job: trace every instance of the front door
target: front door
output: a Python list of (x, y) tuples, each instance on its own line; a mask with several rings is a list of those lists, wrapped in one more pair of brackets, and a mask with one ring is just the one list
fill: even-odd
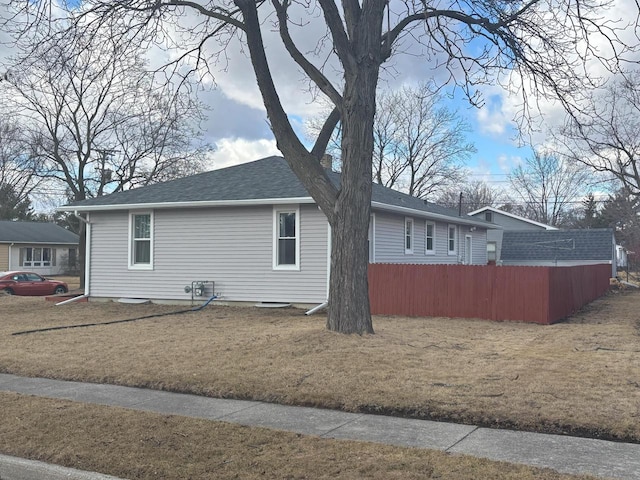
[(466, 235), (465, 238), (464, 262), (464, 264), (471, 265), (472, 263), (472, 236), (470, 235)]

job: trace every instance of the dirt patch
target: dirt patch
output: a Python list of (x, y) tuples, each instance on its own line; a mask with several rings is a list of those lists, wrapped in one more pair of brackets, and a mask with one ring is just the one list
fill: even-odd
[(429, 450), (392, 447), (361, 442), (329, 440), (295, 434), (196, 419), (132, 411), (123, 409), (9, 394), (0, 394), (4, 420), (0, 424), (0, 452), (131, 479), (308, 479), (358, 478), (378, 480), (397, 479), (441, 479), (460, 480), (483, 479), (540, 480), (587, 480), (593, 477), (562, 475), (550, 470), (528, 467)]
[(476, 320), (433, 318), (374, 317), (375, 335), (357, 337), (326, 332), (324, 315), (305, 317), (302, 311), (211, 306), (198, 312), (160, 317), (128, 323), (14, 336), (14, 332), (60, 325), (119, 320), (184, 309), (174, 306), (93, 303), (56, 306), (37, 298), (0, 297), (0, 371), (35, 376), (139, 386), (227, 398), (254, 399), (282, 403), (343, 409), (347, 411), (384, 413), (556, 433), (565, 433), (640, 442), (640, 339), (637, 328), (640, 311), (640, 292), (626, 291), (600, 299), (564, 323), (549, 326)]

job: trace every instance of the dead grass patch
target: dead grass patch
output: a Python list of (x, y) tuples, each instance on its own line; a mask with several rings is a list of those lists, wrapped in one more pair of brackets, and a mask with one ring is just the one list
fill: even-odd
[(528, 467), (427, 450), (393, 447), (360, 442), (329, 440), (288, 433), (188, 418), (133, 411), (122, 409), (10, 394), (0, 394), (0, 403), (3, 409), (3, 420), (0, 424), (0, 452), (131, 479), (184, 479), (188, 478), (245, 479), (326, 479), (330, 478), (395, 479), (473, 479), (554, 480), (587, 479), (593, 477), (562, 475), (551, 470)]
[(305, 317), (301, 311), (211, 306), (199, 312), (155, 318), (137, 322), (17, 336), (13, 332), (43, 327), (123, 319), (182, 309), (174, 306), (95, 303), (56, 306), (37, 298), (0, 297), (0, 372), (137, 386), (228, 398), (254, 399), (282, 403), (447, 420), (544, 432), (567, 433), (640, 442), (640, 337), (637, 329), (640, 313), (640, 293), (630, 291), (601, 298), (566, 322), (550, 326), (462, 319), (375, 317), (376, 335), (359, 337), (335, 334), (324, 330), (324, 316)]

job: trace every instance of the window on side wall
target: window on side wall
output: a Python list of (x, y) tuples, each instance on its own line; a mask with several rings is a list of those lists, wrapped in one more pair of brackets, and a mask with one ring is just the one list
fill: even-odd
[(299, 270), (299, 242), (300, 238), (299, 233), (299, 211), (296, 207), (295, 209), (274, 209), (274, 269), (293, 270)]
[(368, 243), (367, 241), (368, 255), (369, 263), (375, 263), (375, 218), (374, 214), (370, 214), (370, 219), (368, 233)]
[(405, 218), (405, 254), (413, 254), (413, 241), (414, 227), (414, 223), (412, 218)]
[(425, 254), (435, 254), (435, 223), (426, 221), (425, 226)]
[(153, 216), (151, 212), (142, 212), (140, 213), (130, 213), (130, 233), (129, 256), (129, 268), (134, 269), (153, 269)]
[(56, 250), (54, 248), (44, 247), (24, 247), (20, 249), (19, 265), (23, 267), (48, 267), (56, 265), (55, 258), (55, 254)]
[(495, 263), (497, 259), (497, 253), (496, 242), (487, 242), (487, 261), (490, 263)]
[(448, 254), (451, 255), (455, 255), (457, 251), (456, 238), (457, 240), (457, 227), (454, 225), (449, 225), (448, 228)]

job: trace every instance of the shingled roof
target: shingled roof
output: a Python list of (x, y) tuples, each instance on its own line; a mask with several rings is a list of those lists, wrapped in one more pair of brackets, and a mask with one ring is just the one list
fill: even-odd
[[(153, 208), (161, 208), (162, 204), (198, 206), (197, 204), (212, 204), (216, 202), (226, 202), (254, 200), (262, 200), (269, 201), (290, 199), (295, 202), (304, 199), (312, 202), (310, 195), (282, 157), (272, 156), (260, 160), (194, 175), (166, 182), (73, 203), (60, 209), (77, 211), (106, 210), (133, 206), (144, 208), (145, 204)], [(372, 202), (390, 206), (410, 209), (441, 216), (455, 217), (463, 223), (491, 226), (487, 222), (466, 216), (459, 217), (456, 211), (373, 183)], [(333, 172), (327, 172), (331, 180), (337, 187), (340, 182), (340, 174)]]
[(524, 261), (565, 260), (569, 261), (578, 260), (611, 260), (613, 255), (613, 229), (571, 229), (569, 230), (537, 230), (515, 231), (504, 231), (502, 243), (501, 257), (502, 261)]
[(60, 244), (77, 245), (79, 242), (79, 236), (53, 223), (17, 221), (0, 221), (0, 243), (18, 243), (41, 244)]

